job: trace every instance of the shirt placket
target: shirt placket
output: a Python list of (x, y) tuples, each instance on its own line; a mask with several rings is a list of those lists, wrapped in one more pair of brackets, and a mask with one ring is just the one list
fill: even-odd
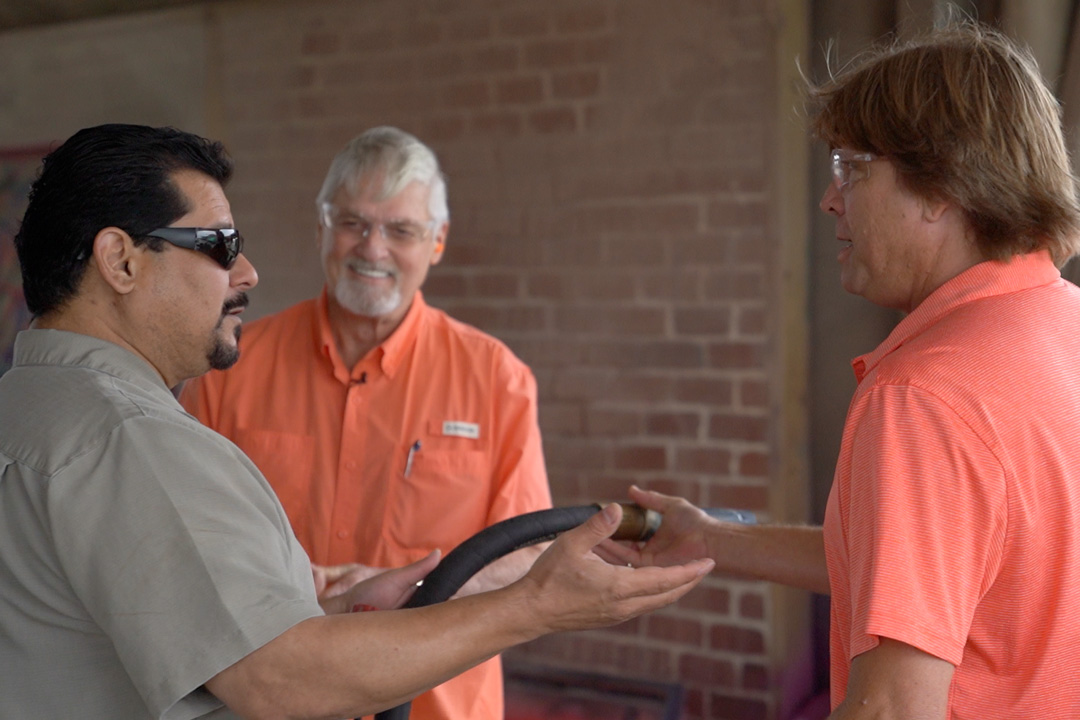
[(367, 421), (372, 395), (371, 371), (358, 368), (348, 386), (343, 414), (335, 482), (335, 501), (332, 513), (330, 539), (330, 555), (336, 563), (359, 561), (357, 534), (360, 516), (364, 503), (364, 456), (369, 450), (369, 425)]

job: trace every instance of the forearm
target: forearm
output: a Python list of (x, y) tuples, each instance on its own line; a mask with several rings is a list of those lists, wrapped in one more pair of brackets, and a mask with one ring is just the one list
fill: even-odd
[(542, 632), (538, 624), (531, 621), (519, 587), (506, 589), (418, 609), (338, 615), (311, 619), (301, 623), (216, 677), (208, 686), (236, 712), (249, 717), (288, 718), (354, 717), (373, 713), (397, 705), (517, 643), (534, 639)]
[(822, 528), (806, 526), (766, 525), (747, 525), (713, 522), (706, 531), (707, 555), (716, 561), (716, 571), (749, 579), (765, 580), (808, 590), (825, 595), (830, 594), (829, 581), (826, 564)]
[(550, 543), (544, 543), (523, 548), (503, 556), (487, 565), (466, 582), (454, 597), (462, 597), (504, 587), (516, 581), (526, 574), (536, 559)]

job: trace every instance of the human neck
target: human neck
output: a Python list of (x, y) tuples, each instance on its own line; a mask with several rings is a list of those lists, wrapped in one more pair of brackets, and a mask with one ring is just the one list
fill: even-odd
[(981, 254), (976, 237), (960, 214), (955, 212), (945, 214), (942, 223), (945, 231), (936, 245), (936, 252), (927, 255), (924, 263), (926, 270), (923, 282), (914, 288), (906, 307), (900, 307), (905, 312), (910, 313), (940, 287), (972, 267), (986, 260)]
[(376, 317), (369, 317), (355, 314), (342, 307), (331, 294), (328, 298), (328, 316), (332, 334), (339, 354), (345, 367), (352, 369), (371, 351), (386, 340), (399, 327), (412, 303), (387, 315)]
[(186, 378), (182, 377), (173, 377), (149, 356), (139, 348), (140, 344), (124, 331), (124, 326), (119, 317), (114, 314), (114, 307), (101, 312), (102, 304), (85, 297), (80, 297), (66, 303), (63, 307), (34, 319), (30, 325), (31, 329), (47, 329), (71, 332), (103, 340), (118, 346), (142, 359), (156, 371), (167, 387), (173, 387)]

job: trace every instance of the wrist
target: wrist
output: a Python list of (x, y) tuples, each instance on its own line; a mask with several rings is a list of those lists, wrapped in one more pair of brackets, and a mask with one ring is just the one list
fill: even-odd
[(706, 552), (705, 556), (714, 559), (719, 565), (719, 559), (731, 553), (733, 545), (733, 535), (739, 528), (732, 524), (716, 520), (711, 520), (702, 530), (702, 539)]
[(526, 575), (507, 586), (471, 597), (486, 600), (495, 600), (490, 617), (496, 622), (504, 622), (506, 628), (514, 635), (513, 644), (528, 642), (556, 630), (548, 620), (549, 611), (541, 600), (545, 594), (533, 577)]

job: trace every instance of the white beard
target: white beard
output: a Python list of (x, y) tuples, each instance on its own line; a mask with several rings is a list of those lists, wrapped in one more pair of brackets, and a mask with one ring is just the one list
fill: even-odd
[(337, 301), (345, 310), (360, 316), (374, 318), (388, 315), (400, 306), (402, 299), (400, 288), (396, 282), (391, 289), (383, 291), (365, 286), (357, 281), (351, 281), (344, 278), (340, 278), (334, 289), (334, 296)]

